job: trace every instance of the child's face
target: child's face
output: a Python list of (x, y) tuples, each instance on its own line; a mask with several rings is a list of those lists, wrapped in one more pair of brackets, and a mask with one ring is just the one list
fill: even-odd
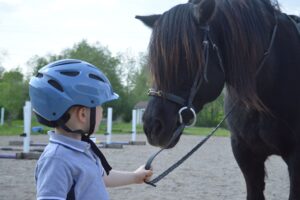
[(99, 128), (102, 118), (103, 108), (101, 106), (97, 106), (96, 109), (96, 117), (95, 128), (94, 132), (97, 132)]

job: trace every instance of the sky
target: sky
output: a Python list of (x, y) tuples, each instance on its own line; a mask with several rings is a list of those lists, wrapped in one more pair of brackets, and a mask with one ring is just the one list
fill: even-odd
[[(113, 55), (125, 52), (131, 55), (136, 55), (140, 52), (146, 52), (151, 33), (150, 29), (146, 27), (139, 21), (134, 18), (135, 15), (140, 15), (159, 14), (178, 4), (187, 2), (189, 0), (0, 0), (0, 64), (7, 70), (18, 67), (23, 71), (27, 70), (26, 62), (35, 55), (42, 56), (49, 54), (58, 54), (63, 50), (71, 47), (75, 44), (85, 39), (91, 44), (98, 42), (109, 49)], [(300, 0), (278, 0), (284, 12), (300, 15)]]

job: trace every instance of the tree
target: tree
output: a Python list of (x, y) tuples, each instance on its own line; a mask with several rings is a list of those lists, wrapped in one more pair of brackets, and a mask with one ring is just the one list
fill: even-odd
[(4, 60), (7, 55), (7, 52), (3, 50), (0, 50), (0, 78), (1, 78), (5, 70), (5, 69), (2, 65), (3, 60)]
[(123, 120), (128, 123), (132, 118), (132, 110), (135, 104), (140, 101), (147, 99), (146, 95), (147, 87), (147, 78), (143, 78), (149, 74), (144, 74), (145, 70), (144, 71), (145, 63), (145, 55), (141, 54), (137, 57), (133, 56), (128, 52), (124, 52), (126, 53), (119, 54), (118, 57), (120, 61), (117, 71), (124, 89), (123, 88), (123, 93), (122, 100), (124, 104), (123, 113)]
[(1, 78), (5, 70), (3, 66), (0, 66), (0, 78)]
[(37, 74), (39, 70), (40, 69), (50, 63), (57, 60), (66, 58), (60, 55), (52, 55), (50, 54), (45, 57), (40, 57), (36, 55), (31, 58), (27, 63), (28, 66), (31, 66), (32, 70), (32, 74), (33, 76), (37, 75)]
[[(224, 116), (224, 94), (222, 93), (216, 100), (210, 103), (205, 106), (204, 107), (197, 116), (197, 122), (196, 124), (197, 126), (210, 127), (216, 126), (222, 119)], [(225, 122), (223, 125), (222, 123), (222, 127), (226, 127)]]
[(21, 73), (19, 69), (15, 69), (8, 72), (4, 72), (1, 79), (0, 80), (0, 88), (1, 92), (0, 99), (0, 105), (4, 107), (7, 110), (8, 114), (8, 124), (11, 125), (11, 121), (18, 118), (22, 112), (22, 108), (28, 94), (28, 88), (27, 84), (23, 81), (23, 74)]
[(135, 73), (133, 77), (134, 83), (133, 82), (134, 87), (131, 92), (134, 97), (135, 97), (136, 101), (136, 103), (139, 101), (144, 101), (148, 99), (147, 90), (151, 87), (150, 74), (149, 69), (148, 69), (145, 61), (145, 57), (144, 56), (140, 62), (140, 64), (141, 68)]

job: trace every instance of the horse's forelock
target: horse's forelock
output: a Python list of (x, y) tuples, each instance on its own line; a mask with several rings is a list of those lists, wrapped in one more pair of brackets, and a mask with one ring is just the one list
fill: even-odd
[(196, 32), (197, 26), (193, 18), (192, 11), (192, 4), (185, 4), (183, 5), (177, 6), (165, 13), (157, 23), (156, 27), (154, 28), (149, 46), (150, 71), (152, 72), (153, 78), (155, 83), (159, 89), (169, 91), (172, 84), (176, 82), (178, 77), (178, 73), (185, 68), (190, 76), (195, 70), (195, 66), (201, 66), (202, 58), (202, 47), (200, 39)]

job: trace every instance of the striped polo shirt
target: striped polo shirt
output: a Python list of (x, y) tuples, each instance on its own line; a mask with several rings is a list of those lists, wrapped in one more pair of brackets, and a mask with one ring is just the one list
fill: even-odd
[(37, 163), (35, 176), (37, 189), (37, 200), (65, 200), (71, 188), (74, 191), (75, 199), (82, 200), (105, 200), (109, 199), (103, 179), (104, 174), (104, 170), (99, 159), (92, 151), (89, 144), (87, 142), (76, 140), (54, 132), (49, 130), (50, 141), (39, 159)]

